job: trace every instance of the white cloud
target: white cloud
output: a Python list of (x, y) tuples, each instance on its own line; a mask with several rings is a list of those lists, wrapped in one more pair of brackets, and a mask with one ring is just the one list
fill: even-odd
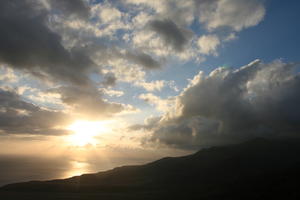
[(194, 9), (194, 2), (190, 0), (184, 0), (186, 1), (178, 0), (165, 1), (155, 0), (150, 1), (144, 0), (127, 0), (126, 2), (130, 4), (135, 4), (140, 6), (144, 6), (152, 8), (157, 16), (161, 18), (170, 19), (172, 19), (175, 23), (179, 25), (184, 26), (190, 25), (193, 21), (195, 16), (193, 11)]
[(108, 71), (113, 73), (119, 81), (128, 82), (134, 82), (138, 80), (144, 80), (145, 78), (146, 73), (142, 69), (142, 68), (135, 65), (130, 65), (126, 60), (122, 59), (116, 59), (114, 60), (110, 60), (108, 64), (112, 67), (112, 68)]
[(236, 40), (238, 38), (236, 34), (235, 33), (231, 33), (227, 35), (224, 39), (225, 43), (227, 41)]
[(151, 93), (145, 93), (147, 94), (143, 94), (139, 95), (139, 98), (145, 101), (151, 105), (155, 106), (155, 107), (158, 111), (165, 112), (170, 111), (170, 110), (174, 104), (174, 99), (171, 98), (167, 99), (162, 99), (159, 97)]
[(145, 12), (142, 12), (138, 13), (134, 18), (133, 16), (132, 22), (133, 20), (133, 24), (136, 28), (140, 28), (142, 27), (154, 17), (150, 14)]
[(100, 91), (103, 92), (103, 93), (108, 95), (112, 97), (119, 97), (124, 95), (124, 92), (119, 90), (115, 90), (103, 88), (101, 88)]
[(92, 14), (99, 17), (103, 23), (108, 23), (113, 21), (118, 20), (122, 17), (122, 14), (118, 9), (107, 4), (101, 5), (103, 4), (96, 4), (96, 5), (92, 7)]
[[(47, 104), (51, 101), (57, 104), (62, 103), (69, 108), (70, 112), (94, 116), (101, 115), (108, 116), (134, 110), (133, 106), (110, 102), (102, 97), (102, 93), (116, 97), (123, 95), (123, 91), (113, 90), (112, 87), (121, 82), (129, 83), (133, 86), (143, 88), (149, 92), (160, 91), (166, 86), (178, 92), (175, 82), (170, 81), (151, 79), (147, 76), (149, 70), (159, 70), (172, 61), (178, 64), (188, 61), (202, 62), (207, 55), (217, 55), (217, 51), (222, 42), (234, 39), (238, 31), (256, 25), (263, 19), (265, 11), (262, 2), (257, 0), (185, 0), (172, 0), (160, 1), (136, 0), (118, 1), (100, 1), (78, 0), (72, 4), (68, 1), (51, 0), (45, 0), (37, 4), (32, 1), (22, 1), (22, 3), (16, 3), (17, 8), (24, 6), (28, 9), (16, 15), (7, 15), (18, 24), (16, 24), (21, 31), (14, 33), (24, 40), (24, 44), (32, 44), (35, 48), (27, 48), (32, 45), (24, 45), (24, 48), (14, 48), (19, 41), (12, 38), (4, 38), (2, 41), (12, 46), (11, 57), (6, 54), (0, 55), (3, 62), (10, 64), (16, 69), (20, 69), (30, 73), (44, 82), (52, 82), (52, 86), (57, 88), (55, 95), (45, 92), (46, 90), (38, 89), (32, 91), (25, 87), (19, 89), (27, 99), (39, 104)], [(175, 101), (168, 99), (162, 99), (150, 92), (139, 97), (150, 102), (159, 110), (164, 112), (181, 103), (180, 98)], [(5, 71), (0, 78), (1, 83), (17, 85), (15, 74), (11, 71)], [(190, 83), (186, 91), (206, 79), (198, 75)], [(206, 29), (202, 35), (193, 28), (199, 24)], [(37, 29), (41, 30), (43, 34), (36, 35)], [(35, 22), (31, 17), (32, 14), (38, 18)], [(24, 30), (30, 37), (23, 37)], [(99, 86), (104, 87), (101, 91), (97, 90)], [(40, 19), (40, 12), (45, 13)], [(17, 12), (10, 12), (4, 9), (8, 14)], [(29, 26), (24, 26), (24, 20)], [(224, 33), (222, 27), (227, 28)], [(220, 73), (216, 71), (211, 75)], [(3, 6), (9, 1), (4, 1)], [(23, 27), (29, 27), (26, 31)], [(49, 56), (55, 58), (49, 60)], [(7, 51), (9, 47), (2, 51)]]
[[(140, 11), (136, 18), (135, 22), (140, 21), (141, 26), (133, 31), (131, 36), (127, 35), (127, 40), (132, 42), (133, 45), (158, 57), (166, 58), (175, 57), (181, 61), (185, 61), (193, 59), (198, 62), (205, 60), (205, 55), (218, 55), (217, 47), (226, 42), (237, 38), (236, 32), (249, 27), (257, 25), (264, 17), (265, 13), (265, 9), (262, 1), (256, 0), (222, 0), (200, 1), (189, 0), (183, 1), (176, 0), (162, 1), (129, 0), (125, 2), (130, 5), (135, 4)], [(202, 35), (199, 40), (185, 36), (185, 41), (177, 44), (181, 45), (175, 45), (177, 40), (172, 40), (172, 38), (180, 38), (179, 31), (172, 31), (174, 35), (169, 35), (168, 30), (170, 30), (170, 23), (175, 24), (177, 30), (187, 30), (192, 32), (191, 25), (193, 21), (198, 19), (201, 25), (204, 25), (211, 34)], [(157, 21), (170, 20), (170, 22), (165, 24), (158, 32), (154, 33), (144, 28), (143, 23), (147, 25), (147, 21)], [(202, 56), (199, 56), (199, 46)], [(166, 41), (169, 41), (167, 45)]]
[(203, 4), (200, 0), (199, 6), (200, 22), (206, 24), (207, 29), (211, 31), (218, 28), (226, 26), (231, 28), (235, 31), (241, 31), (242, 29), (257, 25), (264, 17), (265, 13), (265, 9), (262, 1), (258, 0), (218, 0), (216, 1), (203, 1)]
[(13, 69), (7, 67), (1, 66), (0, 67), (0, 83), (14, 83), (18, 81), (18, 78)]
[[(175, 101), (159, 122), (151, 126), (153, 133), (153, 137), (150, 141), (158, 141), (164, 144), (176, 146), (182, 148), (198, 148), (202, 145), (216, 145), (216, 144), (237, 142), (251, 138), (260, 137), (284, 137), (295, 136), (299, 137), (299, 103), (300, 97), (298, 92), (300, 85), (299, 73), (294, 72), (297, 66), (292, 63), (284, 63), (279, 60), (266, 64), (256, 60), (236, 70), (227, 68), (218, 68), (213, 71), (207, 76), (201, 72), (193, 78), (188, 86), (181, 94), (176, 97)], [(140, 97), (155, 105), (164, 108), (164, 105), (159, 98), (150, 94), (146, 94)], [(176, 115), (168, 114), (175, 111)]]
[(143, 81), (139, 81), (134, 84), (137, 86), (142, 87), (148, 91), (153, 91), (157, 90), (160, 91), (164, 86), (165, 88), (166, 82), (167, 81), (161, 80), (157, 80), (155, 81), (147, 82)]
[(213, 54), (213, 55), (217, 55), (217, 48), (220, 44), (220, 42), (219, 38), (215, 35), (202, 35), (198, 40), (198, 45), (202, 54), (208, 55)]

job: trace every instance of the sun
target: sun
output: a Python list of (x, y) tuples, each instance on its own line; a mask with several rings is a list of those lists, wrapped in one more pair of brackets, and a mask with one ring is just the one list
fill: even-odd
[(81, 146), (81, 147), (89, 144), (92, 145), (96, 145), (97, 143), (97, 139), (96, 141), (95, 136), (108, 131), (107, 122), (105, 121), (89, 121), (79, 120), (74, 122), (74, 123), (67, 127), (67, 129), (72, 131), (74, 133), (68, 137), (68, 142), (75, 146)]

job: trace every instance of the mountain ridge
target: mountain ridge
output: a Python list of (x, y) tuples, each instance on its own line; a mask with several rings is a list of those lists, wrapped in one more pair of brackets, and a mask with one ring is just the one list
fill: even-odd
[(102, 194), (112, 194), (112, 198), (116, 195), (132, 195), (130, 199), (134, 197), (139, 197), (144, 198), (145, 193), (150, 194), (154, 197), (172, 196), (172, 199), (176, 199), (183, 195), (205, 199), (212, 199), (216, 198), (229, 199), (238, 199), (242, 198), (247, 199), (259, 199), (260, 197), (269, 198), (284, 195), (286, 190), (288, 195), (300, 196), (299, 192), (292, 189), (297, 186), (297, 179), (300, 178), (300, 139), (289, 139), (273, 140), (259, 138), (238, 144), (207, 148), (190, 155), (179, 157), (167, 157), (142, 165), (124, 166), (115, 168), (107, 171), (61, 179), (46, 181), (35, 181), (11, 184), (4, 186), (0, 190), (8, 193), (21, 192), (27, 192), (34, 193), (38, 192), (47, 193), (51, 192), (59, 194), (66, 193), (78, 193), (82, 195), (93, 193)]

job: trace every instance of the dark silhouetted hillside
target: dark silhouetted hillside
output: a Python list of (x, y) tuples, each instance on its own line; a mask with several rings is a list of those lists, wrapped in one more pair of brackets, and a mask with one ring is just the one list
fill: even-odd
[(300, 176), (300, 139), (294, 139), (276, 140), (256, 139), (244, 143), (219, 147), (207, 148), (189, 156), (164, 158), (151, 163), (139, 166), (128, 166), (120, 167), (107, 171), (94, 174), (87, 174), (80, 176), (60, 180), (42, 181), (34, 181), (7, 185), (1, 188), (0, 196), (9, 199), (105, 199), (195, 199), (211, 200), (218, 199), (273, 199), (277, 198), (286, 199), (298, 199), (300, 196), (299, 184)]

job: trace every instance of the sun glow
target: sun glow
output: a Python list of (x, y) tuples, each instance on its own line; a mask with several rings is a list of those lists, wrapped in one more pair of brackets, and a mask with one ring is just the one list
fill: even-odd
[(89, 144), (92, 145), (96, 145), (97, 143), (97, 139), (96, 141), (95, 137), (100, 134), (108, 131), (109, 129), (107, 125), (109, 121), (87, 121), (79, 120), (68, 126), (68, 130), (70, 130), (74, 132), (73, 134), (69, 136), (68, 141), (70, 143), (73, 145), (78, 146), (84, 146)]
[(89, 169), (89, 163), (85, 162), (75, 161), (71, 161), (71, 165), (70, 170), (69, 170), (64, 174), (62, 178), (67, 178), (80, 175), (84, 173), (89, 173), (93, 172)]

